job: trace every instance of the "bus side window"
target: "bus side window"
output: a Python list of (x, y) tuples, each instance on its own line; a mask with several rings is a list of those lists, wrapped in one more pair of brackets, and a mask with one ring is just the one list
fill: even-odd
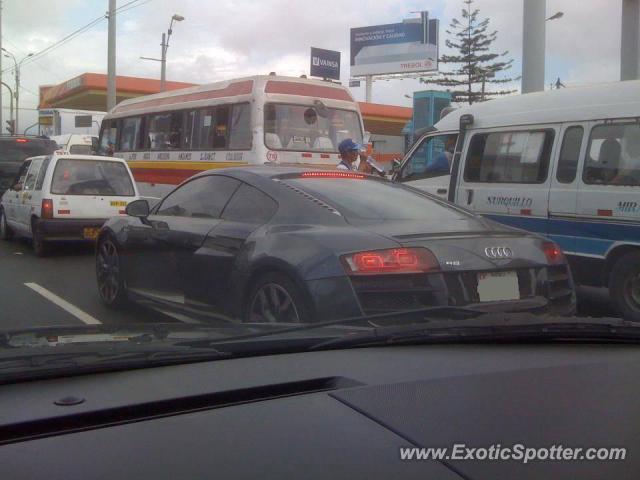
[(218, 149), (222, 149), (227, 148), (229, 125), (230, 108), (226, 105), (216, 107), (215, 124), (212, 134), (213, 136), (213, 148)]
[(186, 111), (185, 118), (185, 123), (183, 133), (182, 147), (187, 150), (192, 150), (198, 148), (198, 142), (197, 138), (198, 128), (198, 111), (196, 110)]
[(232, 105), (232, 109), (231, 124), (229, 140), (229, 148), (233, 150), (244, 149), (251, 149), (252, 138), (250, 120), (250, 104), (246, 103)]

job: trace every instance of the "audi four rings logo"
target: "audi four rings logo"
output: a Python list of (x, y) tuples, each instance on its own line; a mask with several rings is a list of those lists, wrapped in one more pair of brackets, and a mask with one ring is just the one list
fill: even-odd
[(495, 259), (503, 259), (512, 258), (513, 253), (511, 249), (507, 247), (488, 247), (484, 250), (485, 254), (488, 258)]

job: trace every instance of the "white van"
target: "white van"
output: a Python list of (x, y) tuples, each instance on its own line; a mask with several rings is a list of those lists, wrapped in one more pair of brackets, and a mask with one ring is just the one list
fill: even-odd
[[(626, 319), (640, 322), (640, 80), (615, 83), (506, 97), (458, 109), (450, 113), (437, 123), (432, 131), (423, 135), (410, 150), (394, 176), (395, 180), (445, 198), (502, 223), (543, 234), (560, 244), (570, 260), (576, 283), (608, 287), (613, 303)], [(455, 154), (444, 151), (444, 145), (450, 137), (456, 138)], [(434, 168), (449, 156), (451, 168)]]
[(57, 143), (58, 147), (56, 153), (63, 154), (88, 155), (92, 154), (92, 153), (97, 146), (98, 137), (96, 136), (76, 134), (68, 134), (64, 135), (51, 136), (49, 138)]
[(109, 218), (125, 214), (125, 206), (139, 197), (132, 175), (125, 161), (116, 158), (82, 155), (54, 155), (33, 157), (25, 161), (12, 187), (4, 193), (0, 206), (0, 238), (7, 240), (14, 236), (32, 238), (34, 251), (39, 256), (44, 255), (49, 242), (70, 241), (94, 241), (102, 224)]

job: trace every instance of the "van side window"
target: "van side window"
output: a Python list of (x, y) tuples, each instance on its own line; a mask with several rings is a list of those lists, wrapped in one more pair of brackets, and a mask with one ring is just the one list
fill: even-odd
[(571, 183), (575, 180), (579, 158), (583, 135), (583, 128), (580, 126), (573, 126), (566, 129), (564, 136), (559, 158), (556, 177), (558, 182), (567, 184)]
[(583, 181), (587, 184), (593, 184), (635, 186), (640, 186), (640, 125), (635, 123), (617, 124), (598, 125), (592, 129), (587, 150), (583, 174)]
[(399, 177), (399, 181), (411, 181), (419, 179), (436, 177), (450, 174), (451, 162), (457, 139), (457, 134), (450, 135), (439, 135), (426, 137), (416, 149), (412, 153), (403, 166)]
[(465, 180), (470, 182), (491, 183), (519, 183), (528, 184), (542, 183), (546, 182), (551, 150), (555, 131), (549, 130), (499, 132), (476, 134), (472, 137), (468, 151), (464, 175)]

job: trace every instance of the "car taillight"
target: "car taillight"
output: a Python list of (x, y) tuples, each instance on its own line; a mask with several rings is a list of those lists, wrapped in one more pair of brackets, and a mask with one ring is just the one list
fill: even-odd
[(430, 250), (423, 248), (399, 248), (393, 249), (360, 252), (348, 255), (342, 257), (347, 273), (356, 275), (365, 274), (408, 273), (418, 273), (439, 270), (440, 266), (435, 256)]
[(41, 209), (41, 218), (48, 219), (54, 218), (53, 217), (53, 201), (50, 199), (44, 199), (42, 200)]
[(560, 248), (556, 243), (547, 241), (542, 244), (542, 249), (548, 262), (551, 264), (561, 264), (566, 262), (565, 256)]
[(18, 138), (17, 140), (16, 138), (16, 143), (26, 143), (30, 140), (23, 138)]

